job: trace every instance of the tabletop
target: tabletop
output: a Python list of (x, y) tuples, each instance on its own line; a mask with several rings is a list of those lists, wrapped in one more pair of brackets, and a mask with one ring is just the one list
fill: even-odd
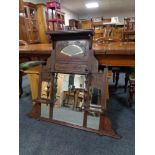
[[(94, 54), (98, 61), (100, 65), (109, 66), (133, 66), (131, 67), (135, 66), (135, 42), (110, 42), (112, 43), (99, 44), (93, 43), (93, 46)], [(48, 58), (51, 54), (52, 48), (52, 44), (29, 44), (31, 45), (21, 46), (19, 48), (19, 54), (21, 62), (24, 62), (30, 60), (44, 60)], [(23, 59), (25, 60), (22, 60)]]
[(22, 53), (30, 53), (34, 52), (32, 53), (36, 52), (43, 53), (41, 52), (45, 53), (49, 53), (50, 55), (52, 48), (52, 44), (28, 44), (30, 45), (19, 46), (19, 52)]
[(129, 55), (134, 55), (135, 53), (135, 42), (113, 42), (111, 43), (99, 44), (95, 44), (94, 42), (93, 47), (93, 49), (97, 55), (100, 54), (116, 54), (120, 55), (118, 54), (122, 55), (120, 54)]
[[(134, 55), (135, 53), (135, 43), (133, 42), (112, 42), (114, 43), (104, 44), (99, 44), (93, 43), (93, 49), (95, 53), (95, 55), (104, 54), (115, 54), (122, 55), (120, 54), (129, 55)], [(19, 50), (21, 54), (27, 53), (28, 55), (28, 53), (33, 54), (31, 53), (36, 54), (34, 53), (39, 54), (51, 54), (52, 46), (52, 44), (32, 44), (24, 46), (19, 46)]]

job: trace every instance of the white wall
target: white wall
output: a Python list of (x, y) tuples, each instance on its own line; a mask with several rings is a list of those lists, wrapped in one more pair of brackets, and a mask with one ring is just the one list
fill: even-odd
[[(119, 17), (119, 21), (121, 22), (125, 21), (124, 20), (123, 21), (124, 17), (135, 17), (135, 12), (134, 10), (129, 12), (130, 11), (123, 11), (125, 12), (121, 11), (120, 12), (116, 11), (118, 12), (115, 11), (96, 13), (93, 12), (91, 15), (91, 13), (83, 15), (79, 15), (79, 16), (71, 11), (63, 7), (62, 6), (61, 11), (65, 13), (65, 24), (66, 26), (69, 25), (69, 19), (88, 19), (92, 17), (97, 17), (102, 16), (103, 18), (116, 17), (116, 16)], [(46, 0), (23, 0), (23, 1), (28, 2), (35, 3), (33, 4), (38, 3), (45, 3), (46, 5)]]
[(61, 11), (65, 13), (65, 25), (68, 26), (69, 24), (69, 19), (78, 19), (78, 15), (77, 15), (71, 11), (63, 7), (62, 6)]
[(59, 76), (64, 76), (64, 79), (62, 83), (61, 93), (60, 100), (60, 105), (64, 104), (63, 103), (64, 94), (63, 91), (68, 91), (69, 78), (69, 74), (59, 74)]
[(74, 84), (75, 88), (81, 88), (80, 86), (81, 83), (83, 87), (81, 87), (84, 88), (85, 80), (85, 76), (83, 75), (78, 75), (76, 74), (74, 78)]
[(43, 3), (46, 4), (46, 0), (22, 0), (25, 2), (30, 2), (35, 4), (39, 3)]
[(79, 19), (89, 19), (93, 17), (100, 17), (107, 18), (114, 17), (118, 17), (120, 22), (123, 23), (124, 21), (124, 17), (135, 17), (135, 12), (133, 11), (131, 12), (104, 12), (103, 14), (103, 12), (95, 14), (94, 13), (92, 14), (88, 14), (79, 16)]

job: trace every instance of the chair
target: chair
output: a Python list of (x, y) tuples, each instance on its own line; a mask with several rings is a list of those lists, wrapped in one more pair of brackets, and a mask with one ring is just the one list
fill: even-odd
[(64, 94), (63, 105), (68, 107), (73, 106), (74, 109), (75, 101), (75, 95), (76, 91), (74, 90), (69, 89), (68, 91), (64, 91)]
[(113, 82), (115, 83), (115, 87), (117, 90), (119, 79), (120, 72), (121, 73), (125, 73), (124, 86), (124, 92), (127, 92), (127, 88), (129, 80), (129, 75), (133, 72), (131, 71), (135, 69), (132, 67), (114, 67), (112, 68), (113, 76)]
[[(47, 62), (43, 61), (27, 61), (22, 63), (18, 62), (20, 63), (19, 66), (19, 97), (21, 97), (23, 93), (22, 82), (22, 76), (24, 75), (24, 71), (33, 67), (34, 67), (45, 64)], [(27, 42), (23, 40), (19, 40), (19, 45), (22, 46), (23, 45), (24, 46), (28, 46), (28, 43)]]
[[(121, 35), (122, 39), (120, 39), (124, 42), (128, 41), (127, 42), (133, 41), (131, 42), (135, 41), (135, 36), (134, 38), (135, 32), (135, 23), (134, 18), (124, 18), (124, 28), (121, 30), (122, 36)], [(113, 82), (115, 82), (115, 88), (117, 88), (119, 79), (119, 73), (121, 72), (125, 73), (125, 84), (124, 89), (125, 93), (127, 91), (127, 87), (129, 79), (129, 75), (132, 73), (133, 73), (134, 68), (132, 67), (113, 67)]]
[(104, 28), (104, 31), (102, 32), (102, 36), (97, 37), (94, 39), (94, 43), (95, 42), (98, 44), (104, 44), (113, 42), (117, 42), (121, 40), (122, 36), (122, 32), (119, 28), (108, 27)]
[(124, 18), (124, 24), (123, 39), (125, 41), (135, 41), (135, 18), (133, 17), (129, 17), (131, 18)]
[[(108, 28), (103, 37), (100, 37), (94, 40), (97, 44), (108, 44), (113, 42), (117, 42), (124, 41), (123, 39), (123, 35), (124, 29), (122, 28)], [(131, 74), (133, 69), (132, 67), (125, 67), (121, 66), (123, 67), (111, 67), (110, 69), (112, 70), (113, 74), (113, 82), (115, 83), (115, 87), (117, 90), (119, 79), (119, 74), (121, 73), (125, 73), (124, 86), (124, 92), (128, 91), (127, 90), (127, 88), (129, 80), (129, 74)]]

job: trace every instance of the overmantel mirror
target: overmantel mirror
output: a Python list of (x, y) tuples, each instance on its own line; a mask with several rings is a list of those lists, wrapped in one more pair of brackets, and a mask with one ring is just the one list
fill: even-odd
[[(51, 37), (53, 48), (51, 55), (51, 66), (49, 72), (51, 83), (44, 83), (46, 90), (50, 88), (50, 102), (49, 100), (45, 103), (41, 102), (44, 100), (40, 100), (41, 105), (40, 112), (39, 120), (46, 120), (49, 122), (76, 128), (88, 131), (95, 132), (101, 135), (112, 136), (110, 137), (118, 138), (118, 136), (113, 130), (109, 119), (106, 115), (106, 109), (107, 75), (107, 68), (102, 72), (98, 72), (98, 63), (94, 55), (92, 48), (92, 44), (93, 30), (79, 30), (75, 31), (57, 31), (48, 33)], [(44, 81), (40, 81), (41, 83)]]

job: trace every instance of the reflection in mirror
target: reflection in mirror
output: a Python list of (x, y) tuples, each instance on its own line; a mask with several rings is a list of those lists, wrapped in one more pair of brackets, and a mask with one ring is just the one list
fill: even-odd
[[(41, 98), (44, 99), (50, 99), (50, 92), (51, 86), (51, 82), (46, 81), (42, 81), (41, 86)], [(44, 103), (41, 103), (41, 117), (49, 118), (49, 112), (50, 106), (48, 103), (48, 105)]]
[(53, 111), (53, 119), (77, 125), (82, 126), (83, 122), (83, 113), (82, 109), (84, 102), (84, 98), (85, 80), (85, 76), (83, 75), (78, 75), (60, 74), (59, 72), (58, 76), (57, 85), (57, 89), (56, 100)]
[(100, 105), (101, 105), (101, 98), (100, 100), (101, 96), (101, 90), (97, 88), (92, 88), (94, 87), (90, 88), (91, 104)]
[(87, 127), (90, 128), (97, 129), (98, 131), (99, 127), (100, 116), (101, 108), (101, 90), (97, 88), (91, 87), (89, 91), (91, 99), (90, 108), (90, 110), (88, 114), (87, 123)]
[[(83, 126), (84, 114), (84, 93), (86, 89), (85, 86), (85, 82), (86, 80), (84, 75), (80, 75), (74, 74), (76, 75), (70, 74), (72, 75), (66, 74), (62, 74), (58, 74), (57, 86), (56, 103), (55, 101), (53, 112), (53, 120), (57, 120), (62, 122), (66, 122), (72, 124)], [(90, 97), (91, 95), (90, 109), (88, 113), (87, 120), (87, 127), (90, 128), (98, 130), (99, 128), (99, 124), (101, 108), (100, 98), (101, 94), (101, 90), (100, 90), (96, 88), (90, 88)]]
[(61, 50), (61, 53), (66, 54), (64, 55), (72, 56), (80, 54), (84, 53), (83, 52), (82, 48), (76, 45), (69, 45), (67, 46)]
[[(59, 121), (77, 125), (82, 126), (83, 126), (84, 114), (84, 94), (86, 89), (85, 86), (85, 82), (86, 80), (85, 75), (62, 74), (58, 73), (57, 76), (57, 80), (55, 81), (57, 86), (56, 100), (54, 104), (53, 113), (53, 120), (57, 120)], [(101, 109), (101, 90), (97, 88), (93, 87), (89, 87), (90, 99), (90, 103), (87, 118), (87, 128), (95, 129), (98, 130), (99, 128), (100, 117)], [(41, 98), (44, 99), (50, 100), (50, 96), (51, 82), (47, 81), (42, 81), (41, 88)], [(50, 114), (50, 106), (49, 104), (41, 103), (41, 117), (45, 118), (49, 118)]]
[(41, 98), (48, 99), (50, 99), (50, 91), (51, 83), (46, 81), (42, 81), (41, 90)]

